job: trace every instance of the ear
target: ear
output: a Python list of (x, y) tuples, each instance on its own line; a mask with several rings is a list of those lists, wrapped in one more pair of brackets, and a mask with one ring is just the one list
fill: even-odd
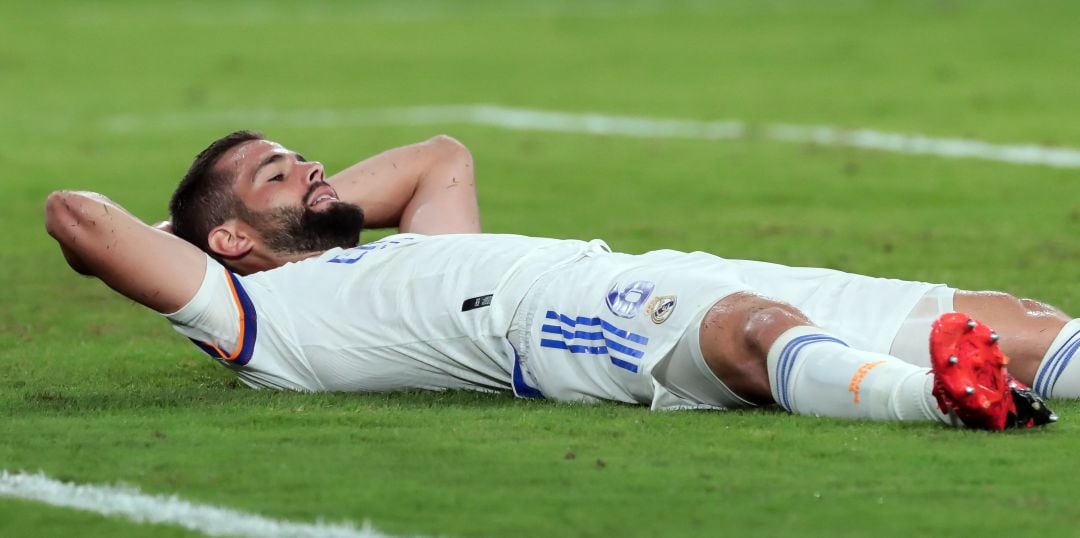
[(231, 219), (212, 229), (208, 234), (208, 246), (215, 253), (223, 258), (232, 259), (240, 258), (246, 255), (254, 248), (255, 244), (250, 232), (245, 226), (235, 219)]

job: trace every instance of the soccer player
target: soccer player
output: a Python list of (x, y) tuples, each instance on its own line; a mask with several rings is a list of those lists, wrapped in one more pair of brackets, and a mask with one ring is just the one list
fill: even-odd
[[(214, 142), (197, 157), (171, 199), (172, 233), (149, 227), (100, 194), (60, 191), (47, 198), (46, 226), (74, 270), (97, 277), (118, 292), (165, 315), (175, 328), (252, 387), (307, 391), (386, 391), (404, 389), (512, 390), (517, 396), (579, 401), (611, 400), (651, 405), (653, 409), (750, 407), (775, 403), (794, 413), (885, 420), (929, 420), (994, 430), (1043, 424), (1055, 418), (1035, 393), (1013, 380), (1012, 375), (1042, 396), (1080, 397), (1080, 367), (1071, 363), (1080, 348), (1080, 322), (1047, 305), (1001, 293), (965, 292), (940, 285), (866, 277), (834, 271), (719, 258), (710, 254), (657, 251), (635, 256), (613, 252), (602, 242), (481, 234), (472, 157), (464, 146), (445, 136), (381, 153), (325, 179), (323, 166), (252, 132), (236, 132)], [(364, 225), (399, 228), (400, 234), (357, 246)]]

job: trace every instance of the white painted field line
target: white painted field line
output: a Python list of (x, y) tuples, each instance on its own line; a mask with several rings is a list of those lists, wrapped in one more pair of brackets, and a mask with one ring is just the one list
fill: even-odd
[(1029, 165), (1037, 165), (1064, 168), (1080, 168), (1080, 148), (1054, 148), (1031, 144), (996, 144), (975, 139), (947, 138), (864, 129), (846, 129), (830, 126), (798, 125), (779, 123), (762, 124), (753, 129), (742, 120), (708, 121), (562, 112), (478, 104), (347, 110), (305, 110), (281, 112), (266, 110), (178, 113), (149, 116), (114, 116), (104, 120), (104, 129), (114, 132), (172, 131), (219, 126), (227, 128), (300, 127), (318, 127), (333, 128), (351, 126), (472, 124), (514, 130), (538, 131), (649, 138), (673, 138), (707, 140), (737, 139), (755, 136), (779, 142), (808, 143), (825, 146), (850, 147), (898, 153), (930, 155), (947, 158), (969, 158)]
[(113, 132), (173, 131), (217, 125), (252, 126), (267, 125), (289, 127), (324, 127), (402, 125), (471, 124), (521, 130), (630, 136), (649, 138), (682, 138), (715, 139), (743, 137), (745, 128), (742, 122), (706, 122), (544, 111), (488, 105), (450, 105), (358, 110), (307, 110), (280, 112), (257, 110), (198, 113), (172, 113), (155, 116), (116, 116), (105, 119), (104, 127)]
[(804, 126), (780, 124), (766, 125), (766, 137), (772, 140), (811, 143), (827, 146), (843, 146), (910, 154), (926, 154), (949, 158), (972, 158), (1013, 163), (1068, 168), (1080, 168), (1080, 148), (1054, 148), (1031, 144), (1005, 145), (971, 139), (930, 137), (918, 134), (906, 134), (865, 129), (848, 130), (827, 126)]
[(359, 529), (350, 522), (332, 524), (319, 522), (310, 524), (271, 519), (253, 514), (186, 501), (175, 496), (153, 495), (145, 494), (134, 488), (85, 484), (75, 484), (54, 480), (43, 474), (13, 473), (3, 470), (0, 474), (0, 497), (9, 497), (42, 502), (54, 506), (72, 508), (108, 516), (122, 517), (138, 523), (163, 524), (179, 526), (211, 536), (243, 536), (276, 538), (293, 537), (370, 538), (390, 538), (385, 534), (375, 531), (366, 525)]

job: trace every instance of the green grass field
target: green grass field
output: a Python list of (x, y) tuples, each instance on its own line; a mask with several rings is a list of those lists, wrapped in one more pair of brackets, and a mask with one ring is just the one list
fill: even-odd
[[(619, 251), (672, 248), (988, 289), (1041, 298), (1076, 314), (1080, 303), (1080, 170), (786, 143), (753, 136), (721, 142), (508, 130), (473, 124), (403, 125), (305, 124), (303, 114), (473, 103), (634, 116), (835, 126), (984, 140), (993, 143), (1080, 147), (1079, 5), (1069, 2), (940, 1), (708, 2), (703, 0), (400, 2), (13, 2), (0, 4), (0, 309), (0, 470), (26, 470), (81, 483), (131, 484), (144, 490), (295, 521), (366, 521), (388, 533), (448, 536), (915, 536), (1068, 536), (1080, 526), (1073, 469), (1080, 446), (1080, 403), (1055, 400), (1062, 421), (1042, 431), (996, 435), (918, 424), (863, 423), (790, 416), (779, 411), (660, 414), (620, 405), (579, 406), (475, 394), (309, 395), (248, 391), (169, 328), (164, 319), (71, 272), (42, 226), (45, 196), (60, 188), (102, 191), (146, 221), (164, 219), (166, 200), (195, 153), (229, 129), (256, 128), (335, 171), (382, 149), (446, 132), (468, 144), (476, 159), (487, 231), (606, 240)], [(188, 536), (187, 532), (0, 497), (0, 536)]]

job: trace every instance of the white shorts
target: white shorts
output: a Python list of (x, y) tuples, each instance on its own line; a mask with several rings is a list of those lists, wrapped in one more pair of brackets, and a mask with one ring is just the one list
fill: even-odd
[(516, 354), (514, 388), (518, 396), (537, 396), (566, 401), (592, 401), (609, 400), (652, 405), (654, 409), (693, 407), (733, 407), (742, 400), (737, 398), (718, 401), (693, 401), (673, 395), (657, 377), (685, 334), (698, 332), (703, 313), (719, 300), (735, 292), (748, 292), (793, 305), (819, 326), (858, 348), (887, 354), (910, 311), (926, 293), (941, 285), (870, 277), (817, 268), (796, 268), (761, 262), (723, 259), (706, 253), (686, 253), (666, 250), (637, 255), (599, 252), (545, 275), (528, 292), (512, 321), (509, 338)]

